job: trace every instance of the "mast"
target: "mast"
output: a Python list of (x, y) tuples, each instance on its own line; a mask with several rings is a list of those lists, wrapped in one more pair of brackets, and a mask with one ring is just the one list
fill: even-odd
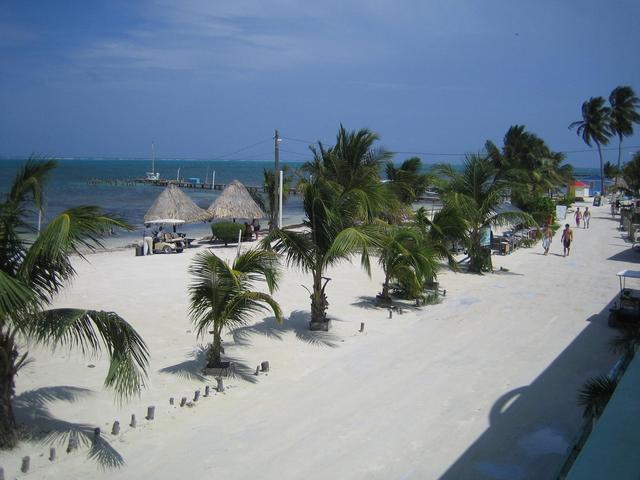
[(152, 173), (155, 174), (155, 146), (153, 141), (152, 144), (151, 148), (152, 152)]

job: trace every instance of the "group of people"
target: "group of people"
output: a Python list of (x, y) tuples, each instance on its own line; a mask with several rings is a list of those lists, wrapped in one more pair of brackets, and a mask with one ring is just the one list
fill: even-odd
[[(573, 240), (573, 232), (569, 224), (567, 223), (562, 233), (561, 240), (563, 247), (563, 257), (569, 256), (571, 244)], [(575, 217), (576, 228), (580, 228), (580, 224), (582, 223), (582, 228), (587, 229), (589, 228), (591, 213), (589, 207), (585, 207), (584, 213), (580, 211), (580, 207), (577, 207)], [(543, 229), (543, 237), (542, 244), (544, 251), (544, 255), (548, 255), (553, 236), (553, 231), (550, 226), (550, 222), (548, 222)]]
[(575, 214), (575, 218), (576, 228), (580, 228), (581, 221), (583, 225), (582, 229), (583, 228), (588, 229), (590, 221), (591, 214), (588, 205), (583, 212), (580, 211), (580, 207), (577, 207)]
[(258, 221), (254, 218), (251, 223), (244, 222), (244, 236), (245, 240), (252, 240), (255, 234), (255, 240), (258, 240), (261, 227)]

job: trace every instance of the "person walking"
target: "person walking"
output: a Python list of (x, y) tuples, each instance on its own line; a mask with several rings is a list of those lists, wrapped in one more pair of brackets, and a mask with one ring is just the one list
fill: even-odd
[(261, 228), (261, 227), (257, 219), (254, 218), (252, 221), (252, 225), (251, 223), (255, 236), (255, 240), (258, 240), (259, 236), (259, 232)]
[(591, 214), (589, 210), (589, 208), (587, 205), (583, 214), (583, 228), (589, 229), (589, 225)]
[(549, 249), (552, 242), (553, 232), (549, 224), (546, 224), (544, 228), (542, 233), (543, 233), (542, 245), (544, 250), (544, 255), (548, 255)]
[(146, 255), (153, 255), (153, 238), (152, 233), (149, 227), (149, 225), (145, 225), (143, 232), (143, 253), (146, 257)]
[(582, 212), (580, 211), (580, 207), (577, 207), (577, 209), (575, 213), (575, 218), (576, 228), (579, 228), (580, 226), (580, 222), (582, 218)]
[(563, 257), (569, 256), (570, 252), (570, 247), (572, 242), (573, 236), (573, 232), (571, 229), (569, 224), (566, 224), (562, 234), (561, 240), (563, 245)]

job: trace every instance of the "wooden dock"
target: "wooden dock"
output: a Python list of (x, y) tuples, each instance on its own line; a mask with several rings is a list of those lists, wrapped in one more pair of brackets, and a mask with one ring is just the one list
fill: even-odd
[[(146, 185), (166, 187), (170, 184), (175, 185), (183, 189), (217, 190), (222, 192), (227, 186), (227, 184), (195, 183), (184, 181), (162, 179), (156, 180), (149, 180), (141, 178), (131, 179), (110, 179), (92, 178), (87, 181), (87, 185), (127, 186)], [(247, 190), (258, 192), (265, 192), (264, 185), (244, 185)], [(294, 187), (289, 189), (289, 195), (298, 195), (298, 189)]]

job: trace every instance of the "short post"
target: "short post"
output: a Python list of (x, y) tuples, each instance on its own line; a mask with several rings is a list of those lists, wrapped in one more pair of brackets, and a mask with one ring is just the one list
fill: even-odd
[(120, 425), (119, 421), (115, 420), (113, 424), (111, 434), (114, 435), (118, 435), (120, 432)]
[(257, 367), (256, 365), (256, 370), (254, 374), (256, 376), (258, 376), (260, 372), (260, 365), (258, 365)]
[(22, 458), (21, 472), (23, 473), (27, 473), (29, 471), (30, 465), (30, 457), (28, 456), (26, 456)]
[(100, 427), (96, 427), (94, 430), (94, 435), (93, 439), (94, 443), (99, 441), (101, 433), (101, 431)]
[(217, 391), (221, 393), (224, 392), (224, 388), (223, 381), (222, 377), (218, 377), (216, 378), (217, 382)]
[(208, 386), (205, 386), (205, 390), (204, 397), (208, 397), (210, 394), (210, 386), (206, 385)]
[(392, 319), (393, 313), (392, 308), (389, 308), (389, 317), (387, 318)]
[(360, 323), (360, 328), (359, 332), (361, 333), (363, 332), (365, 327), (365, 323), (363, 322)]
[(169, 402), (170, 405), (174, 405), (174, 397), (170, 397)]
[(68, 445), (67, 449), (67, 453), (69, 453), (77, 449), (79, 445), (78, 436), (77, 432), (73, 431), (72, 431), (69, 437)]
[(401, 316), (403, 314), (403, 310), (401, 306), (400, 308), (399, 306), (398, 312)]
[(187, 397), (183, 397), (181, 398), (180, 407), (184, 407), (185, 406), (187, 401)]
[(4, 469), (3, 467), (0, 467), (0, 480), (5, 480)]
[(155, 406), (148, 406), (148, 409), (146, 419), (149, 420), (154, 420), (155, 412)]
[(194, 397), (193, 401), (196, 402), (199, 400), (201, 392), (199, 391), (201, 390), (196, 390), (194, 393)]
[(268, 361), (265, 361), (261, 362), (261, 371), (264, 372), (268, 372), (269, 370), (269, 363)]
[(135, 414), (132, 414), (131, 417), (131, 419), (130, 426), (134, 428), (138, 425), (137, 424)]
[(55, 447), (51, 447), (50, 450), (49, 457), (49, 461), (51, 461), (52, 462), (56, 460), (56, 451)]

